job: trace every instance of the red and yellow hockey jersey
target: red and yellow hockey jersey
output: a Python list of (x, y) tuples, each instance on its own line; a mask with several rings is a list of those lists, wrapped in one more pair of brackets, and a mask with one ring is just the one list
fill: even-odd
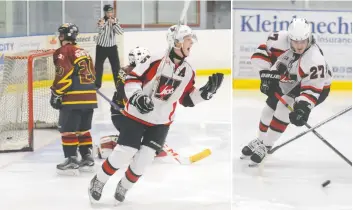
[(62, 100), (62, 104), (64, 109), (88, 109), (97, 108), (97, 100), (95, 84), (95, 71), (92, 59), (91, 58), (87, 51), (75, 45), (70, 44), (66, 44), (55, 51), (53, 57), (54, 63), (56, 70), (56, 75), (53, 84), (50, 88), (57, 94), (63, 96)]

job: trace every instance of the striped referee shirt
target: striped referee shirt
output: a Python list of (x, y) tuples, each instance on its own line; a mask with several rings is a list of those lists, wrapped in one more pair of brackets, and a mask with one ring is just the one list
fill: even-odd
[(118, 34), (123, 34), (123, 30), (119, 24), (116, 20), (116, 17), (115, 20), (116, 24), (110, 24), (108, 20), (106, 19), (102, 19), (105, 20), (104, 25), (100, 26), (102, 25), (98, 24), (98, 32), (97, 45), (104, 47), (111, 47), (115, 45), (116, 45), (116, 40), (115, 35)]

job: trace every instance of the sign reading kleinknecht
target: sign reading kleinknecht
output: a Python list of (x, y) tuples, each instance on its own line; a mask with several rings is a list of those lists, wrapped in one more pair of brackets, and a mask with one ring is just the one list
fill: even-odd
[(258, 78), (258, 72), (254, 72), (252, 69), (250, 58), (259, 45), (266, 42), (268, 34), (274, 31), (287, 30), (291, 20), (296, 17), (306, 18), (309, 22), (313, 34), (318, 44), (323, 51), (326, 59), (331, 66), (334, 73), (334, 80), (351, 80), (352, 74), (352, 17), (351, 12), (323, 11), (302, 11), (258, 10), (249, 10), (235, 9), (233, 17), (233, 36), (234, 40), (233, 45), (234, 49), (233, 54), (234, 59), (233, 66), (233, 71), (234, 77), (251, 78)]

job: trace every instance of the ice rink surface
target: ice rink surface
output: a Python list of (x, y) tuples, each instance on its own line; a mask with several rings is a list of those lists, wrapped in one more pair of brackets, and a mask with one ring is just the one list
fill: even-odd
[[(56, 174), (56, 165), (64, 160), (58, 131), (52, 130), (35, 130), (35, 152), (25, 153), (0, 154), (0, 210), (26, 210), (30, 209), (43, 210), (80, 210), (97, 209), (106, 210), (110, 209), (129, 210), (207, 210), (215, 209), (220, 210), (230, 210), (231, 204), (231, 157), (230, 153), (231, 131), (231, 77), (225, 77), (224, 83), (212, 100), (198, 105), (194, 108), (186, 108), (178, 106), (176, 113), (177, 117), (171, 127), (167, 142), (174, 150), (183, 155), (188, 156), (201, 151), (206, 148), (211, 148), (213, 152), (211, 156), (193, 165), (180, 165), (172, 159), (156, 160), (148, 169), (138, 182), (128, 193), (125, 202), (118, 207), (114, 206), (113, 196), (116, 186), (126, 169), (118, 171), (106, 185), (100, 204), (91, 205), (88, 198), (87, 189), (93, 174), (82, 174), (78, 177), (64, 177)], [(94, 114), (94, 122), (92, 133), (94, 141), (105, 135), (117, 134), (110, 120), (110, 105), (99, 97), (99, 107)], [(110, 98), (113, 93), (113, 86), (112, 82), (106, 82), (100, 90)], [(202, 77), (196, 80), (196, 86), (200, 87), (206, 83), (207, 77)], [(98, 161), (96, 165), (100, 166), (102, 161)]]
[[(319, 139), (314, 134), (310, 133), (283, 147), (267, 158), (263, 165), (257, 168), (249, 168), (246, 161), (239, 159), (242, 147), (257, 136), (258, 127), (260, 116), (266, 100), (265, 96), (258, 91), (234, 91), (233, 96), (233, 142), (232, 147), (233, 153), (233, 210), (352, 210), (352, 168)], [(342, 116), (324, 125), (317, 130), (322, 136), (348, 158), (352, 160), (352, 112), (348, 112)], [(312, 111), (308, 123), (313, 126), (344, 109), (352, 104), (351, 92), (331, 92), (327, 100)], [(276, 144), (283, 142), (305, 130), (305, 126), (300, 128), (290, 125)], [(331, 184), (324, 188), (320, 185), (327, 180), (331, 180)]]

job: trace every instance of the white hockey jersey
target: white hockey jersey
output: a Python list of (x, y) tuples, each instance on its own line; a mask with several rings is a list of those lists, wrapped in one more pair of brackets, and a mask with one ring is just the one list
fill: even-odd
[(296, 101), (305, 100), (311, 104), (311, 108), (314, 107), (321, 93), (324, 88), (330, 88), (332, 77), (332, 72), (323, 55), (323, 53), (317, 44), (314, 44), (301, 55), (295, 54), (290, 48), (290, 43), (287, 31), (281, 31), (279, 32), (271, 33), (266, 43), (259, 46), (255, 53), (253, 55), (251, 59), (254, 69), (258, 71), (263, 70), (277, 70), (281, 73), (280, 87), (285, 95), (290, 92), (295, 86), (300, 85), (300, 95), (295, 99)]
[[(175, 115), (175, 110), (178, 102), (185, 106), (193, 106), (202, 101), (201, 92), (194, 87), (195, 72), (187, 61), (184, 61), (178, 66), (173, 63), (169, 57), (166, 58), (164, 66), (161, 70), (162, 73), (158, 75), (157, 70), (159, 65), (162, 61), (163, 55), (159, 56), (155, 56), (148, 56), (132, 70), (126, 78), (125, 83), (125, 94), (128, 99), (137, 91), (141, 91), (145, 94), (152, 97), (151, 98), (154, 104), (154, 110), (146, 114), (141, 114), (136, 107), (128, 103), (127, 104), (124, 111), (126, 116), (130, 118), (150, 126), (161, 124), (171, 124)], [(154, 93), (152, 95), (153, 85), (157, 85)]]

